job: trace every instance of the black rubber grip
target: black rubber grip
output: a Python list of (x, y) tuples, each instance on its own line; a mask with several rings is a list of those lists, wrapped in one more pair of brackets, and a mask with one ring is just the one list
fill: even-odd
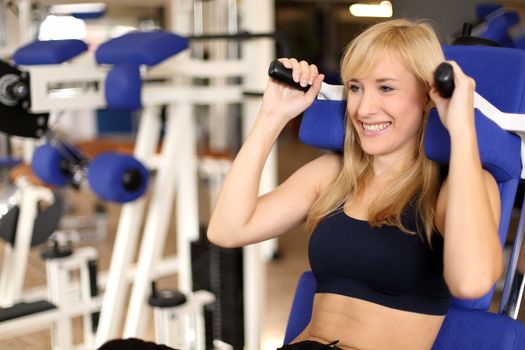
[(444, 98), (450, 98), (452, 95), (455, 87), (454, 82), (454, 77), (453, 68), (448, 62), (442, 62), (437, 68), (434, 74), (434, 80), (436, 88), (441, 96)]
[(301, 86), (301, 85), (293, 80), (292, 74), (292, 70), (285, 67), (279, 60), (275, 59), (269, 66), (268, 75), (273, 79), (280, 82), (285, 84), (293, 88), (300, 90), (304, 92), (308, 91), (311, 85), (307, 85), (306, 87)]

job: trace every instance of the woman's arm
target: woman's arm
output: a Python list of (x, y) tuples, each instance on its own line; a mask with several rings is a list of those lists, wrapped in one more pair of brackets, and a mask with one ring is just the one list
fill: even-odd
[(208, 237), (213, 243), (227, 247), (239, 246), (260, 241), (274, 237), (285, 232), (302, 221), (316, 194), (310, 176), (313, 168), (319, 167), (319, 161), (304, 167), (271, 193), (259, 198), (258, 193), (262, 170), (274, 143), (287, 122), (303, 112), (315, 99), (321, 87), (323, 75), (319, 75), (316, 67), (293, 59), (280, 59), (287, 68), (292, 68), (294, 80), (304, 85), (311, 84), (311, 88), (305, 93), (274, 81), (270, 80), (265, 91), (260, 111), (253, 127), (235, 159), (224, 181), (213, 210), (208, 227)]
[(474, 121), (474, 111), (473, 100), (475, 83), (473, 79), (465, 75), (455, 62), (450, 62), (454, 68), (455, 90), (450, 100), (440, 98), (434, 87), (429, 94), (436, 104), (441, 120), (448, 130), (451, 141), (451, 150), (448, 176), (439, 194), (436, 216), (437, 229), (444, 235), (444, 269), (445, 279), (453, 295), (462, 298), (475, 298), (480, 297), (490, 290), (502, 273), (502, 251), (498, 234), (498, 229), (500, 214), (500, 199), (497, 185), (492, 175), (482, 169), (479, 153)]

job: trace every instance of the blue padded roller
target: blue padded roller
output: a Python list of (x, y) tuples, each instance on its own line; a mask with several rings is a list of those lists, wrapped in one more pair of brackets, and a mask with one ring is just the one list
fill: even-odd
[(31, 165), (34, 174), (44, 183), (56, 186), (65, 186), (70, 180), (70, 176), (65, 172), (62, 169), (61, 163), (65, 160), (64, 158), (57, 149), (48, 144), (44, 144), (36, 149), (33, 154)]
[(113, 69), (108, 72), (105, 83), (105, 97), (108, 108), (122, 110), (131, 110), (141, 108), (141, 94), (142, 80), (140, 76), (139, 66), (131, 64), (126, 64), (113, 67)]
[(65, 40), (35, 41), (20, 48), (14, 53), (13, 58), (14, 62), (18, 65), (32, 65), (59, 64), (65, 62), (78, 55), (88, 50), (87, 44), (82, 41), (75, 39), (68, 39)]
[(136, 159), (132, 156), (111, 152), (107, 152), (99, 155), (92, 160), (87, 170), (87, 177), (91, 188), (97, 195), (106, 200), (120, 203), (124, 203), (132, 201), (143, 195), (146, 190), (148, 181), (148, 170)]
[(172, 33), (159, 31), (149, 32), (137, 32), (129, 33), (103, 43), (96, 51), (96, 59), (98, 64), (110, 64), (114, 65), (121, 64), (129, 64), (153, 66), (181, 51), (185, 50), (188, 46), (188, 40), (185, 38)]

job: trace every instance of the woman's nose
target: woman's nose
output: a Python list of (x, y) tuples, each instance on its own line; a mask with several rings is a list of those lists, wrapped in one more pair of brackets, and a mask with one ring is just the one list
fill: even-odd
[(378, 106), (376, 96), (374, 96), (374, 94), (366, 91), (362, 93), (358, 102), (357, 109), (357, 114), (360, 116), (364, 117), (375, 114), (377, 112)]

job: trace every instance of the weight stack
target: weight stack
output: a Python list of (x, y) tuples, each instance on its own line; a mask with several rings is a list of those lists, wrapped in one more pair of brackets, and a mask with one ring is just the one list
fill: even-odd
[(213, 340), (219, 340), (232, 346), (234, 350), (242, 350), (244, 346), (244, 303), (243, 280), (243, 248), (228, 249), (220, 248), (210, 243), (206, 237), (206, 228), (200, 228), (200, 239), (192, 244), (191, 248), (192, 262), (193, 290), (208, 290), (215, 295), (216, 301), (205, 308), (206, 344), (206, 349), (213, 349)]

